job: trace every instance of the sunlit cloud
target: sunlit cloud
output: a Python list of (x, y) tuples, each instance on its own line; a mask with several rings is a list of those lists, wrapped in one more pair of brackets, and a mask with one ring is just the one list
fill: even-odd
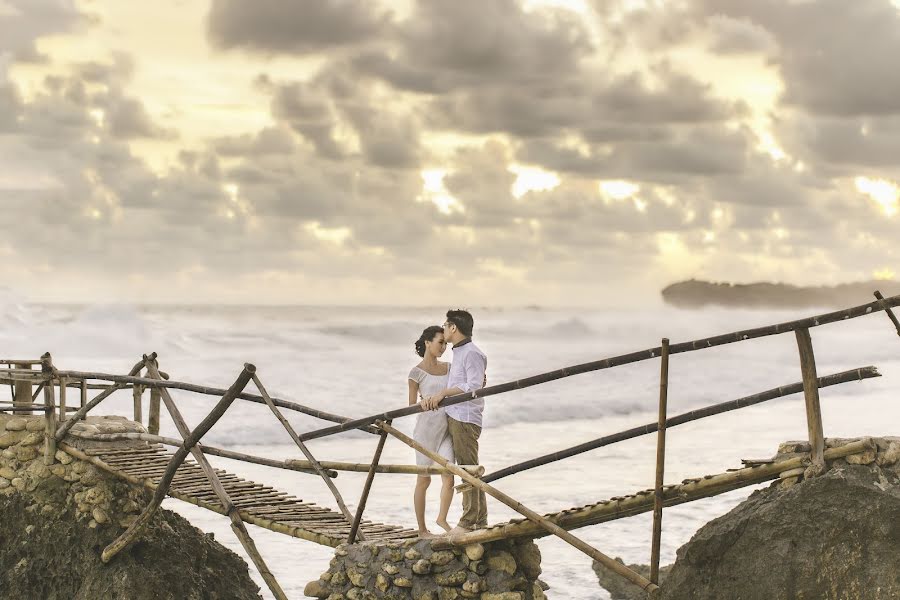
[(323, 227), (319, 222), (311, 222), (305, 225), (305, 230), (319, 240), (325, 242), (332, 243), (338, 245), (342, 245), (351, 235), (350, 229), (346, 227), (330, 228)]
[(422, 193), (418, 196), (417, 201), (422, 202), (430, 202), (436, 206), (441, 213), (446, 214), (451, 214), (454, 212), (465, 212), (465, 207), (455, 198), (449, 193), (444, 184), (443, 180), (446, 175), (446, 170), (442, 169), (427, 169), (420, 172), (423, 182), (423, 186)]
[(896, 183), (883, 179), (875, 179), (861, 176), (855, 179), (855, 186), (858, 191), (868, 196), (875, 201), (885, 215), (891, 217), (897, 214), (900, 209), (900, 188)]
[(893, 280), (896, 276), (896, 272), (892, 269), (888, 267), (883, 267), (883, 268), (874, 270), (872, 274), (873, 278), (877, 280)]
[(601, 194), (608, 198), (616, 200), (622, 200), (631, 197), (640, 190), (640, 186), (634, 183), (624, 180), (607, 180), (602, 181), (598, 184)]
[(560, 184), (560, 179), (558, 175), (552, 172), (538, 168), (512, 164), (507, 169), (518, 176), (512, 186), (512, 193), (515, 198), (520, 198), (530, 191), (545, 191), (552, 190)]

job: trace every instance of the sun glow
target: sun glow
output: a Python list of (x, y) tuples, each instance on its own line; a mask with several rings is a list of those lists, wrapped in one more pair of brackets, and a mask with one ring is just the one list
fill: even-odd
[(900, 187), (896, 184), (890, 181), (883, 179), (874, 179), (866, 177), (856, 177), (855, 182), (856, 190), (868, 196), (878, 204), (884, 214), (889, 217), (896, 215), (900, 209)]
[(896, 272), (888, 267), (884, 267), (880, 269), (874, 270), (872, 274), (875, 280), (879, 280), (892, 281), (896, 276)]

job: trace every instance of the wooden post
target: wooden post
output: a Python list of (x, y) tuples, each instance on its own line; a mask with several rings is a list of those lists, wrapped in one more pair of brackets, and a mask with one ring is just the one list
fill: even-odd
[(468, 483), (497, 499), (552, 534), (562, 539), (574, 547), (646, 591), (652, 595), (658, 593), (658, 586), (654, 584), (639, 574), (601, 552), (536, 512), (528, 508), (504, 493), (474, 477), (464, 470), (451, 463), (441, 456), (429, 450), (414, 440), (391, 426), (379, 421), (377, 425), (415, 450), (430, 458)]
[(45, 423), (45, 441), (44, 456), (43, 460), (45, 465), (51, 465), (55, 462), (56, 444), (56, 438), (55, 436), (57, 427), (56, 410), (54, 399), (53, 368), (51, 356), (49, 353), (45, 353), (41, 358), (42, 373), (46, 378), (44, 389)]
[[(33, 403), (32, 394), (32, 385), (31, 381), (27, 379), (23, 379), (15, 382), (14, 389), (14, 396), (13, 400), (15, 404), (31, 405)], [(32, 369), (32, 365), (30, 363), (26, 364), (23, 363), (15, 365), (17, 369)], [(33, 414), (32, 409), (22, 409), (20, 414)]]
[(811, 459), (812, 463), (806, 473), (806, 477), (813, 477), (824, 472), (826, 468), (824, 458), (824, 437), (822, 419), (818, 390), (816, 366), (811, 337), (808, 329), (800, 328), (795, 331), (798, 345), (803, 383), (809, 440), (811, 447)]
[[(102, 562), (107, 563), (119, 552), (132, 543), (145, 527), (165, 497), (178, 468), (200, 439), (221, 417), (250, 380), (254, 367), (247, 364), (235, 382), (213, 409), (193, 431), (188, 430), (183, 420), (178, 418), (180, 414), (169, 396), (166, 407), (176, 408), (171, 415), (178, 421), (179, 430), (184, 430), (185, 441), (172, 457), (161, 479), (151, 502), (132, 525), (120, 536), (105, 548), (101, 556)], [(148, 362), (148, 370), (157, 375), (156, 370)]]
[[(373, 482), (375, 474), (387, 437), (387, 431), (383, 431), (379, 439), (361, 496), (348, 538), (348, 543), (355, 543), (367, 501)], [(386, 425), (390, 425), (389, 421)]]
[[(289, 435), (310, 463), (314, 469), (322, 478), (334, 497), (341, 512), (349, 524), (353, 524), (353, 518), (342, 497), (339, 491), (335, 485), (327, 475), (322, 467), (312, 454), (291, 425), (279, 410), (261, 382), (258, 376), (254, 373), (252, 379), (263, 399), (275, 416), (281, 423)], [(360, 539), (366, 539), (361, 534)]]
[(894, 313), (890, 306), (886, 301), (880, 291), (875, 291), (874, 295), (879, 302), (882, 307), (895, 327), (899, 337), (900, 335), (900, 321)]
[(650, 572), (650, 582), (659, 585), (659, 570), (663, 503), (663, 492), (667, 411), (667, 398), (669, 355), (669, 342), (668, 338), (662, 338), (661, 365), (657, 438), (656, 474), (655, 487)]
[(142, 401), (143, 387), (135, 383), (132, 388), (133, 394), (133, 411), (134, 421), (137, 423), (142, 423)]
[(87, 382), (86, 378), (81, 380), (80, 397), (80, 408), (84, 408), (87, 402)]
[(160, 393), (158, 389), (154, 387), (150, 389), (150, 398), (148, 420), (148, 433), (158, 436), (160, 427)]
[[(60, 389), (59, 394), (59, 412), (58, 421), (63, 421), (67, 418), (66, 411), (66, 398), (67, 390), (66, 390), (68, 382), (67, 378), (63, 377), (60, 377), (59, 382)], [(55, 431), (54, 436), (55, 438)]]

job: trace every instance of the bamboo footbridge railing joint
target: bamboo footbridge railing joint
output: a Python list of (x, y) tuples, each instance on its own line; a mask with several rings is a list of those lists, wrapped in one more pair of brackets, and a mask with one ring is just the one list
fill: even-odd
[[(394, 420), (422, 412), (418, 404), (354, 420), (269, 395), (254, 366), (247, 363), (227, 390), (173, 380), (159, 368), (156, 352), (143, 356), (126, 375), (56, 369), (49, 352), (37, 359), (0, 359), (0, 380), (9, 383), (11, 401), (0, 401), (0, 412), (29, 415), (42, 411), (45, 422), (44, 463), (53, 464), (58, 449), (116, 476), (154, 491), (151, 502), (129, 528), (102, 551), (101, 559), (107, 563), (139, 537), (167, 495), (226, 515), (236, 536), (276, 599), (287, 598), (253, 542), (245, 522), (329, 547), (364, 539), (378, 543), (416, 538), (412, 529), (367, 521), (363, 517), (376, 473), (451, 474), (464, 481), (459, 490), (481, 490), (521, 514), (523, 518), (432, 542), (435, 549), (511, 538), (555, 535), (653, 596), (657, 594), (663, 508), (776, 479), (782, 474), (802, 467), (809, 478), (824, 472), (828, 461), (871, 449), (871, 439), (826, 449), (818, 389), (881, 376), (875, 367), (868, 366), (822, 376), (817, 373), (810, 329), (883, 311), (900, 336), (900, 322), (892, 309), (900, 305), (900, 295), (886, 298), (876, 290), (874, 302), (809, 318), (674, 344), (663, 338), (661, 346), (572, 366), (446, 398), (441, 407), (551, 382), (559, 379), (656, 358), (661, 359), (658, 421), (597, 438), (489, 473), (480, 465), (455, 465), (427, 449), (392, 425)], [(680, 485), (665, 485), (666, 432), (669, 428), (803, 392), (810, 451), (808, 456), (758, 462), (727, 473), (686, 480)], [(652, 432), (657, 434), (656, 473), (654, 488), (542, 516), (490, 484), (499, 479)], [(794, 331), (798, 349), (801, 381), (668, 417), (669, 356)], [(304, 458), (275, 460), (202, 444), (202, 438), (238, 399), (267, 406)], [(569, 530), (653, 511), (650, 578), (640, 575), (574, 535)], [(315, 475), (332, 492), (338, 511), (321, 507), (210, 466), (207, 455)], [(123, 389), (132, 391), (135, 422), (143, 423), (143, 395), (150, 392), (145, 431), (124, 433), (92, 433), (74, 427), (105, 400)], [(305, 442), (356, 429), (379, 437), (372, 461), (364, 464), (317, 460)], [(214, 409), (193, 429), (186, 425), (171, 390), (219, 397)], [(437, 466), (381, 464), (381, 457), (388, 435), (432, 459)], [(350, 511), (333, 480), (341, 470), (367, 473), (356, 511)], [(332, 423), (325, 427), (298, 434), (281, 410), (293, 411)], [(160, 436), (160, 413), (164, 405), (180, 438)], [(67, 391), (73, 388), (79, 392), (77, 406), (68, 406)], [(252, 381), (258, 393), (245, 391)], [(100, 391), (90, 399), (89, 390)]]

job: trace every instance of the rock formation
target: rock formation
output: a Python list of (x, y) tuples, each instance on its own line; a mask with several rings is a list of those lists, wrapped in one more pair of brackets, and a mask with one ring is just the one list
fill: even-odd
[(661, 293), (666, 303), (683, 308), (701, 308), (705, 306), (722, 306), (752, 308), (793, 308), (824, 307), (839, 308), (874, 301), (873, 292), (880, 289), (886, 297), (900, 293), (900, 283), (892, 281), (873, 281), (845, 284), (834, 286), (813, 286), (805, 287), (779, 283), (764, 282), (745, 284), (710, 282), (695, 280), (690, 280), (672, 284), (663, 289)]
[[(44, 599), (49, 600), (136, 600), (167, 599), (190, 600), (259, 599), (258, 588), (249, 576), (247, 565), (237, 556), (172, 512), (160, 510), (138, 542), (104, 566), (99, 553), (138, 515), (149, 499), (149, 491), (109, 475), (59, 449), (51, 466), (43, 464), (44, 416), (12, 417), (0, 414), (0, 591), (0, 600)], [(122, 430), (140, 426), (120, 418), (90, 417), (90, 423), (81, 426), (103, 431), (109, 429)]]
[[(876, 449), (832, 462), (824, 475), (804, 480), (801, 469), (796, 473), (786, 473), (770, 487), (754, 492), (748, 499), (723, 516), (705, 525), (677, 553), (677, 559), (661, 585), (662, 599), (669, 600), (884, 600), (900, 598), (900, 438), (875, 438)], [(787, 442), (779, 448), (778, 460), (810, 452), (806, 442)], [(636, 589), (609, 588), (614, 600), (629, 600)], [(827, 446), (843, 445), (851, 440), (828, 439)], [(610, 577), (600, 568), (601, 583)]]

